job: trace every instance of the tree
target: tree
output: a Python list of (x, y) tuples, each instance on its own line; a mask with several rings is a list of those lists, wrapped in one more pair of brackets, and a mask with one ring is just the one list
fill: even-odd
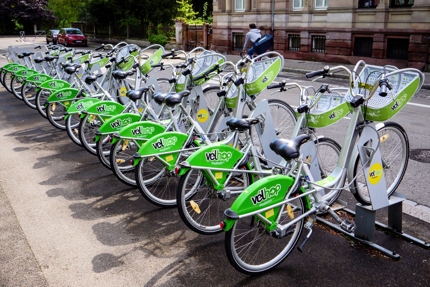
[(49, 0), (49, 4), (48, 6), (54, 13), (56, 17), (56, 21), (55, 26), (60, 28), (70, 26), (71, 22), (79, 20), (79, 16), (84, 8), (86, 4), (86, 0), (75, 0), (71, 1), (67, 0)]
[(0, 18), (9, 20), (10, 21), (14, 21), (23, 25), (30, 31), (33, 24), (38, 24), (40, 25), (49, 21), (55, 19), (53, 12), (47, 8), (47, 0), (2, 0), (0, 4)]

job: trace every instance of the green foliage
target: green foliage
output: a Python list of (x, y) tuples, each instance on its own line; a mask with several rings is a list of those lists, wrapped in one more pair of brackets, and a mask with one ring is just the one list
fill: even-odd
[(164, 47), (169, 41), (168, 37), (162, 34), (150, 34), (148, 38), (151, 44), (158, 44)]
[(201, 16), (197, 17), (199, 13), (194, 11), (193, 6), (190, 2), (190, 0), (177, 0), (178, 6), (179, 4), (178, 11), (178, 15), (177, 19), (184, 20), (186, 23), (191, 24), (201, 25), (207, 23), (212, 23), (212, 13), (208, 13), (208, 6), (209, 6), (208, 2), (204, 2), (203, 5), (202, 12)]

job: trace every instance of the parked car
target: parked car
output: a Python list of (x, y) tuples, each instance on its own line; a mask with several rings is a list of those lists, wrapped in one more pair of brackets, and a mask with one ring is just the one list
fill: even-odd
[(85, 35), (77, 28), (61, 28), (57, 36), (57, 43), (66, 46), (87, 46), (87, 40)]
[(53, 44), (57, 44), (57, 36), (60, 30), (56, 29), (52, 29), (54, 30), (48, 30), (46, 34), (46, 42), (48, 45), (51, 41)]

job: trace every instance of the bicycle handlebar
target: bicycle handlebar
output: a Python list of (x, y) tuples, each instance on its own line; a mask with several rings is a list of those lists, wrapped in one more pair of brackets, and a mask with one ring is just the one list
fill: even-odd
[(215, 66), (204, 73), (201, 76), (193, 78), (194, 81), (197, 81), (201, 79), (206, 78), (213, 72), (216, 71), (220, 72), (220, 71), (219, 67), (220, 68), (218, 64), (215, 65)]

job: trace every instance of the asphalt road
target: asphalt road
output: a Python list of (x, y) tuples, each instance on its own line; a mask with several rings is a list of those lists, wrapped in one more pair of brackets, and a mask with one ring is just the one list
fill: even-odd
[[(296, 286), (428, 286), (430, 281), (430, 251), (381, 231), (376, 231), (375, 242), (400, 254), (402, 259), (395, 261), (320, 224), (314, 228), (314, 233), (302, 253), (296, 250), (274, 271), (258, 277), (250, 277), (237, 272), (229, 263), (225, 255), (223, 234), (209, 237), (197, 235), (185, 227), (175, 209), (160, 209), (146, 202), (136, 189), (124, 185), (93, 156), (71, 142), (65, 133), (53, 127), (34, 110), (30, 109), (0, 86), (0, 141), (2, 149), (0, 157), (0, 286), (265, 286), (269, 285)], [(395, 119), (407, 129), (412, 149), (429, 148), (430, 133), (425, 120), (429, 118), (430, 93), (422, 90), (411, 102), (420, 105), (408, 105)], [(406, 177), (399, 190), (425, 210), (419, 214), (425, 217), (426, 207), (430, 206), (430, 200), (427, 193), (429, 165), (411, 160)], [(404, 231), (422, 239), (430, 239), (430, 224), (413, 216), (403, 214)], [(285, 99), (293, 105), (296, 98), (292, 95), (284, 95)], [(333, 137), (340, 136), (342, 125), (334, 129)], [(382, 211), (377, 217), (384, 221), (386, 212)], [(346, 199), (350, 200), (350, 195), (345, 194)]]

